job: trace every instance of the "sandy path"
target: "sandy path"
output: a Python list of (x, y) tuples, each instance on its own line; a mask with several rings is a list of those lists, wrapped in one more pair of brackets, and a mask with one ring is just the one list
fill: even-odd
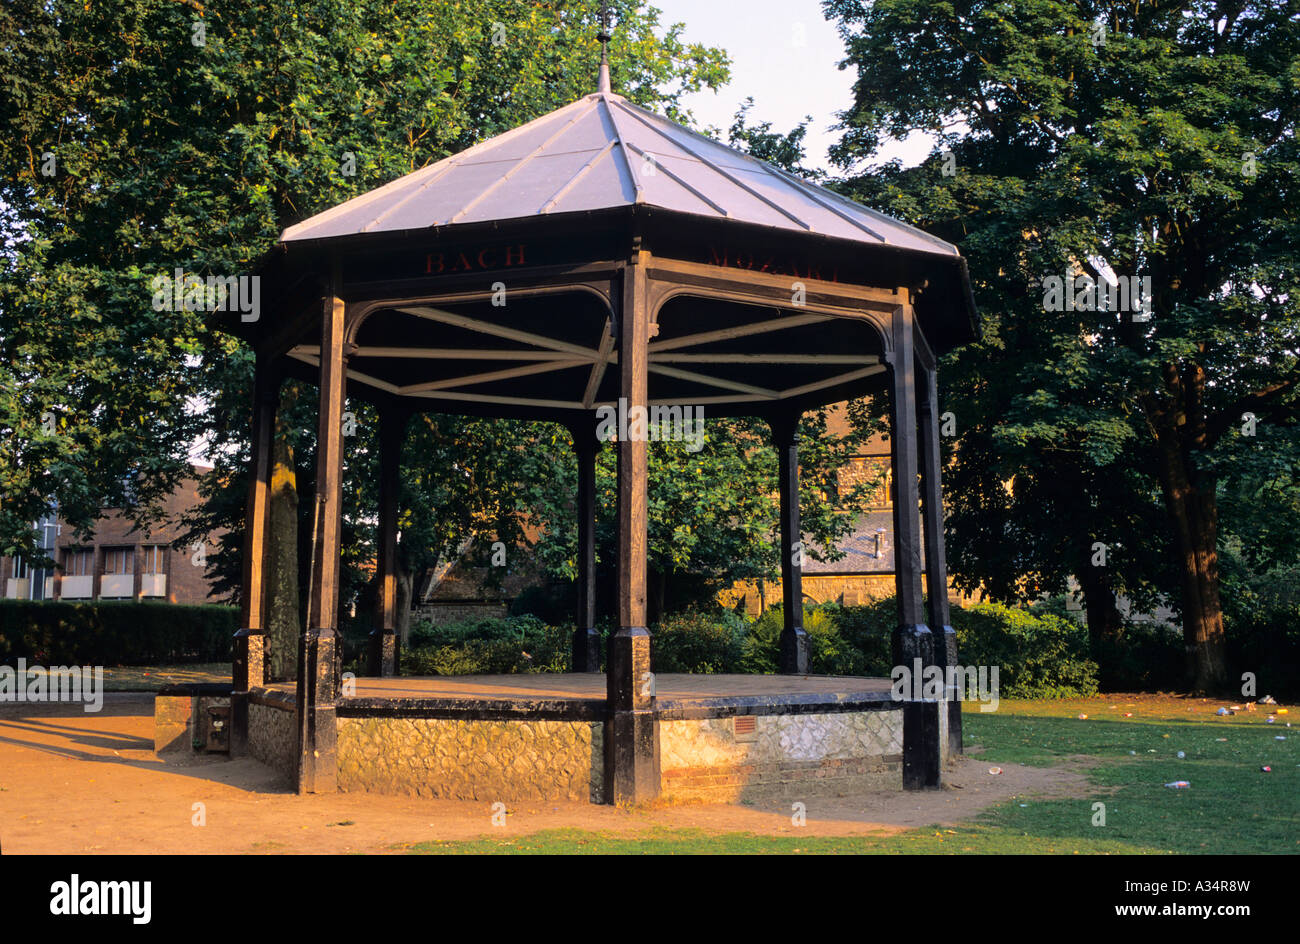
[[(411, 842), (524, 834), (544, 829), (571, 827), (626, 833), (662, 826), (794, 835), (852, 835), (890, 833), (911, 827), (966, 821), (990, 805), (1017, 796), (1086, 796), (1083, 770), (1002, 765), (1003, 774), (990, 777), (987, 764), (967, 757), (948, 773), (946, 789), (837, 799), (809, 798), (806, 827), (793, 826), (789, 809), (746, 805), (680, 805), (630, 811), (582, 803), (538, 802), (513, 804), (504, 827), (492, 827), (490, 804), (361, 794), (298, 796), (289, 792), (269, 769), (253, 760), (198, 756), (161, 760), (152, 753), (152, 695), (110, 695), (101, 714), (87, 714), (73, 706), (0, 705), (0, 848), (5, 853), (95, 853), (392, 852)], [(203, 803), (206, 825), (194, 825), (196, 803)]]

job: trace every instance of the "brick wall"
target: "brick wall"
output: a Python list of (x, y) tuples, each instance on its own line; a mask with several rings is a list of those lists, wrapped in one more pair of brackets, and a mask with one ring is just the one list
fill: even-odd
[[(55, 558), (59, 568), (54, 587), (55, 597), (62, 599), (90, 599), (101, 595), (107, 550), (127, 549), (127, 573), (121, 583), (126, 593), (112, 595), (119, 598), (156, 599), (174, 603), (195, 604), (214, 602), (209, 597), (212, 582), (206, 572), (206, 554), (215, 549), (222, 533), (218, 531), (208, 536), (204, 558), (196, 565), (194, 547), (175, 550), (169, 545), (182, 534), (181, 517), (200, 501), (198, 491), (201, 477), (212, 470), (195, 467), (195, 476), (185, 479), (163, 504), (161, 522), (148, 530), (134, 530), (132, 522), (116, 510), (106, 510), (88, 540), (78, 543), (71, 528), (59, 519), (59, 534), (55, 542)], [(88, 576), (93, 578), (90, 589), (91, 597), (65, 596), (62, 592), (71, 553), (78, 550), (93, 551)], [(149, 547), (161, 547), (156, 571), (165, 576), (165, 594), (161, 596), (151, 594), (145, 580), (145, 550)], [(0, 558), (0, 593), (14, 570), (12, 558)]]

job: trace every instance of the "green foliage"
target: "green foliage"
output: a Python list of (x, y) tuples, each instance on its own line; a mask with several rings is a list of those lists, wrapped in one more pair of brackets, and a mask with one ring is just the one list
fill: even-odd
[[(847, 193), (961, 245), (983, 318), (984, 339), (953, 354), (939, 371), (943, 404), (956, 418), (955, 460), (945, 478), (951, 570), (958, 585), (1010, 602), (1063, 591), (1069, 575), (1100, 577), (1087, 591), (1098, 601), (1122, 592), (1143, 610), (1161, 596), (1184, 603), (1186, 643), (1196, 655), (1198, 687), (1224, 682), (1215, 644), (1219, 590), (1213, 565), (1187, 563), (1214, 557), (1216, 532), (1252, 534), (1264, 554), (1295, 553), (1294, 492), (1300, 376), (1296, 339), (1300, 334), (1300, 202), (1295, 198), (1300, 175), (1300, 22), (1291, 3), (1098, 4), (1075, 1), (826, 0), (827, 15), (838, 23), (858, 79), (834, 158), (854, 177), (842, 184)], [(1151, 279), (1150, 319), (1092, 306), (1046, 311), (1043, 280), (1076, 265), (1094, 277), (1103, 272)], [(935, 149), (919, 167), (872, 166), (887, 138), (923, 130), (934, 135)], [(1094, 541), (1109, 546), (1105, 572), (1089, 570)], [(1264, 495), (1226, 503), (1216, 523), (1216, 494)], [(1247, 412), (1259, 422), (1253, 434), (1241, 431)]]
[[(952, 615), (961, 665), (999, 666), (1000, 696), (1010, 698), (1053, 698), (1094, 694), (1097, 690), (1097, 666), (1087, 656), (1087, 635), (1075, 621), (1049, 614), (996, 604), (979, 604), (967, 609), (954, 606)], [(748, 623), (730, 611), (688, 610), (666, 618), (653, 628), (652, 657), (656, 672), (769, 674), (777, 672), (780, 634), (784, 624), (779, 604)], [(864, 606), (817, 605), (804, 607), (804, 626), (810, 638), (810, 671), (814, 674), (851, 676), (890, 677), (892, 669), (891, 636), (897, 621), (896, 601), (890, 597)]]
[[(186, 471), (191, 443), (205, 433), (222, 483), (205, 515), (190, 522), (199, 535), (227, 526), (230, 536), (209, 560), (228, 591), (234, 589), (242, 524), (241, 495), (246, 473), (251, 361), (239, 343), (215, 331), (203, 312), (154, 310), (149, 280), (178, 268), (198, 276), (247, 273), (290, 224), (561, 106), (595, 89), (599, 4), (588, 0), (535, 4), (504, 0), (429, 3), (424, 0), (244, 0), (205, 6), (158, 0), (16, 0), (0, 8), (0, 216), (6, 236), (0, 251), (0, 554), (35, 555), (30, 526), (55, 501), (74, 529), (89, 529), (105, 501), (145, 521)], [(481, 473), (469, 481), (476, 501), (462, 509), (464, 470), (520, 445), (517, 428), (455, 420), (427, 433), (442, 447), (409, 453), (403, 551), (412, 570), (474, 532), (465, 522), (490, 529), (495, 498)], [(614, 88), (637, 104), (689, 122), (681, 97), (726, 82), (728, 62), (722, 50), (682, 40), (683, 24), (660, 24), (657, 11), (615, 0), (611, 48)], [(366, 553), (374, 505), (373, 442), (361, 442), (349, 456), (345, 496), (344, 601), (361, 583), (356, 559)], [(290, 418), (300, 485), (311, 483), (315, 421)], [(135, 503), (126, 501), (125, 474), (140, 473)], [(356, 175), (342, 171), (348, 153), (355, 155)], [(361, 435), (372, 436), (374, 424), (360, 420)]]
[(1097, 693), (1097, 665), (1088, 656), (1087, 632), (1072, 620), (995, 603), (980, 603), (968, 608), (953, 607), (952, 617), (957, 636), (959, 662), (963, 665), (999, 667), (999, 695), (1006, 698), (1056, 698)]
[(744, 621), (735, 614), (724, 610), (708, 613), (693, 609), (667, 616), (652, 628), (652, 668), (659, 673), (729, 673), (738, 671), (746, 652), (746, 636)]
[(400, 656), (402, 674), (416, 676), (435, 675), (498, 674), (565, 672), (569, 670), (572, 628), (549, 626), (533, 616), (512, 616), (450, 623), (436, 626), (426, 621), (412, 627), (409, 643)]
[(1300, 697), (1300, 565), (1292, 563), (1264, 570), (1253, 570), (1235, 553), (1227, 553), (1223, 559), (1225, 614), (1225, 631), (1229, 651), (1236, 666), (1243, 672), (1255, 674), (1258, 695)]
[[(692, 454), (682, 442), (658, 442), (648, 452), (648, 555), (650, 574), (651, 618), (693, 605), (705, 606), (720, 590), (739, 580), (777, 576), (777, 457), (766, 424), (750, 418), (706, 418), (704, 447)], [(842, 556), (835, 544), (853, 529), (855, 517), (864, 510), (874, 482), (842, 484), (840, 477), (866, 434), (855, 429), (843, 437), (828, 436), (826, 411), (810, 411), (802, 420), (801, 481), (803, 486), (801, 510), (806, 554), (817, 560), (834, 560)], [(576, 464), (569, 434), (553, 425), (547, 433), (531, 438), (522, 455), (517, 500), (544, 529), (535, 549), (541, 564), (554, 579), (571, 580), (577, 577)], [(615, 557), (616, 465), (614, 448), (602, 448), (597, 460), (597, 569), (608, 569)]]
[(234, 634), (238, 631), (239, 611), (231, 607), (208, 605), (181, 605), (156, 602), (45, 602), (0, 600), (0, 660), (10, 663), (21, 657), (35, 664), (123, 665), (199, 663), (230, 660)]

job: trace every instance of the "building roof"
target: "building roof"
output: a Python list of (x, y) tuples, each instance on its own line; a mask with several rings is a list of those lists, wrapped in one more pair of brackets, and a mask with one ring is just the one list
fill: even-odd
[(960, 256), (955, 246), (708, 138), (609, 92), (598, 92), (284, 229), (281, 239), (287, 243), (645, 205), (708, 218), (733, 221), (949, 257)]

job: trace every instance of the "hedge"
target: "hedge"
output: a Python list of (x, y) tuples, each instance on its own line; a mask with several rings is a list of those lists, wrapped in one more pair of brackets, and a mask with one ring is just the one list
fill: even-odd
[[(1098, 688), (1096, 664), (1087, 658), (1087, 632), (1068, 618), (995, 604), (979, 604), (966, 609), (952, 608), (961, 665), (999, 667), (999, 696), (1010, 698), (1048, 698), (1095, 694)], [(435, 627), (425, 622), (414, 629), (402, 659), (402, 672), (409, 675), (439, 675), (568, 671), (572, 628), (549, 625), (534, 615), (458, 622)], [(751, 622), (731, 611), (690, 610), (669, 615), (652, 627), (651, 666), (658, 673), (711, 673), (770, 674), (776, 671), (783, 616), (778, 605)], [(892, 671), (891, 636), (897, 617), (892, 597), (867, 606), (844, 607), (832, 604), (804, 608), (804, 625), (810, 639), (810, 668), (814, 674), (889, 677)]]
[(0, 604), (0, 662), (12, 664), (20, 657), (36, 664), (119, 665), (177, 664), (192, 662), (223, 662), (231, 660), (233, 636), (239, 629), (239, 609), (216, 605), (184, 605), (155, 602), (110, 601), (85, 602), (2, 600)]
[(508, 674), (538, 672), (568, 672), (573, 629), (548, 625), (536, 617), (526, 615), (465, 621), (437, 626), (423, 622), (412, 628), (409, 641), (401, 656), (401, 672), (406, 675)]

